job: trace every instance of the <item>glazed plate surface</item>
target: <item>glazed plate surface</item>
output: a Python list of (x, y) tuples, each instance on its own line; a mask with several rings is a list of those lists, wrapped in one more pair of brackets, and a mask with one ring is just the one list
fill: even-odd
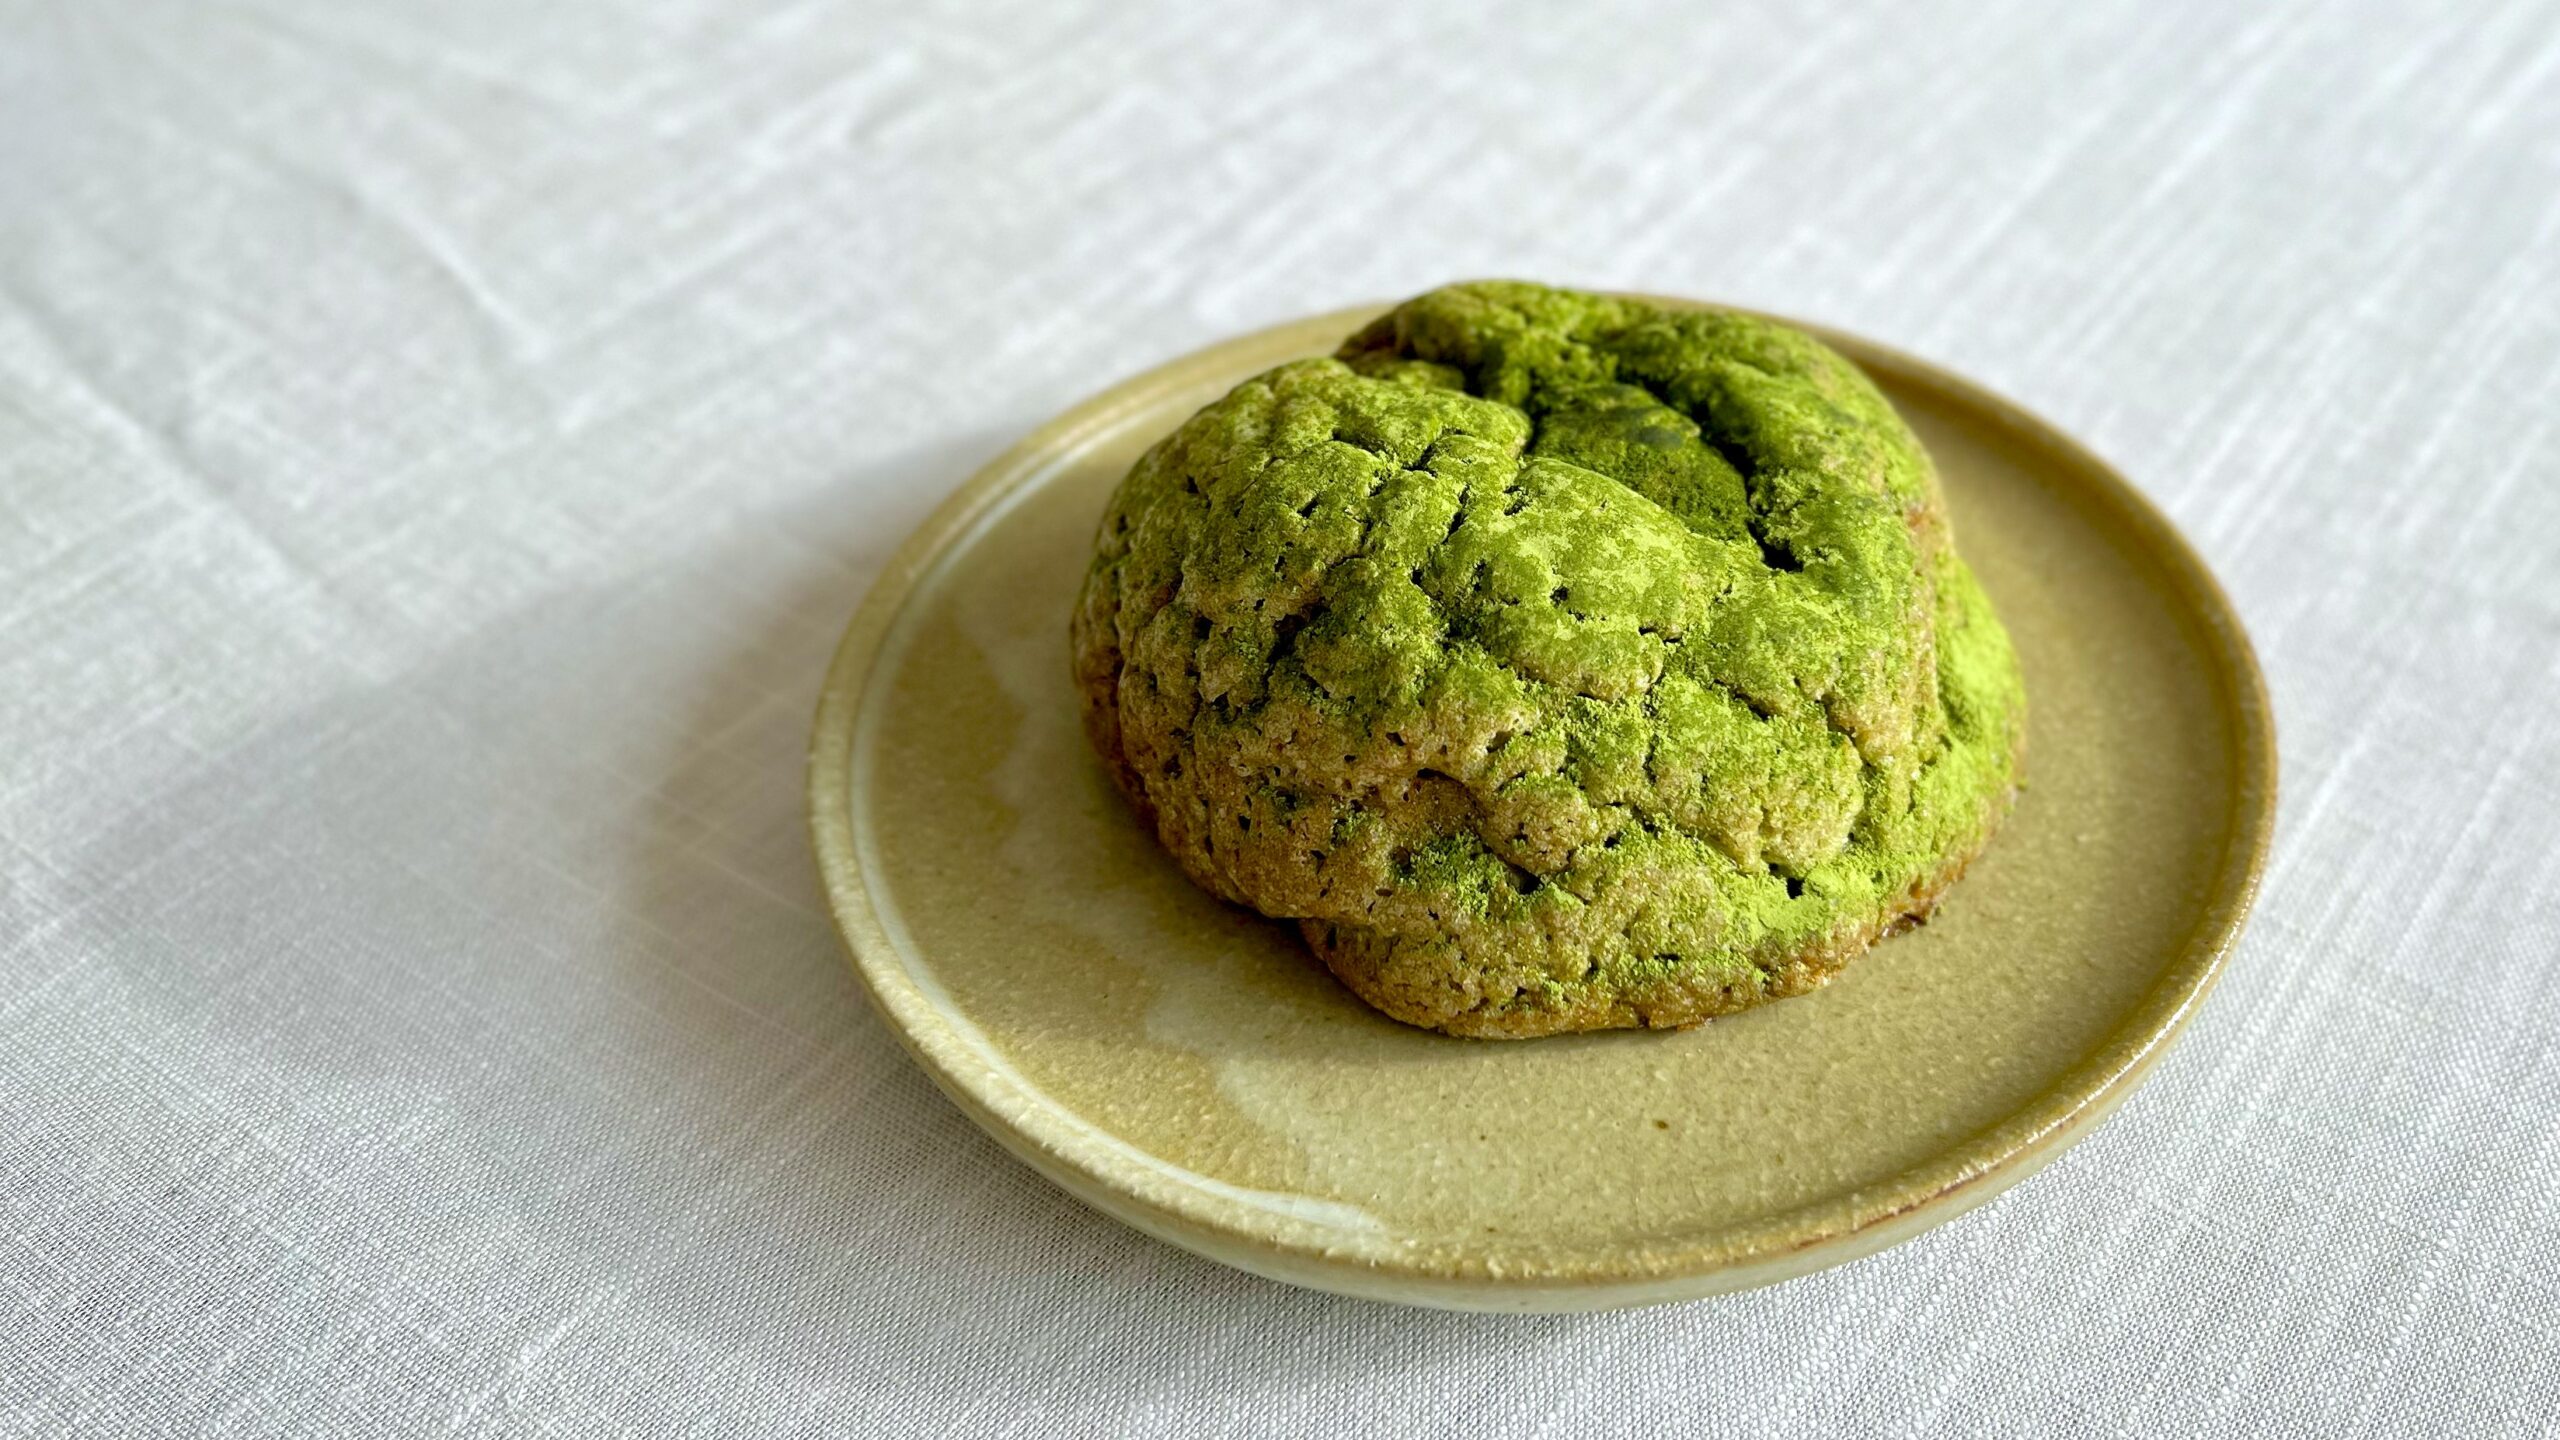
[(2244, 634), (2210, 575), (2159, 514), (2098, 459), (2035, 418), (1964, 380), (1855, 338), (1818, 331), (1876, 378), (1936, 459), (1958, 539), (2019, 646), (2029, 686), (2028, 783), (2010, 820), (1926, 927), (1881, 944), (1825, 989), (1686, 1031), (1467, 1042), (1409, 1028), (1367, 1009), (1329, 976), (1285, 925), (1228, 907), (1193, 888), (1130, 815), (1083, 741), (1067, 667), (1066, 621), (1106, 494), (1143, 449), (1235, 382), (1286, 359), (1328, 352), (1375, 309), (1314, 317), (1230, 341), (1124, 383), (1047, 424), (957, 492), (903, 548), (853, 621), (825, 683), (810, 771), (813, 836), (827, 893), (863, 984), (913, 1057), (972, 1119), (1069, 1193), (1163, 1240), (1280, 1280), (1373, 1298), (1473, 1310), (1574, 1310), (1666, 1302), (1765, 1284), (1867, 1254), (1982, 1203), (2078, 1138), (2134, 1086), (2206, 994), (2243, 922), (2269, 839), (2276, 773), (2271, 712)]

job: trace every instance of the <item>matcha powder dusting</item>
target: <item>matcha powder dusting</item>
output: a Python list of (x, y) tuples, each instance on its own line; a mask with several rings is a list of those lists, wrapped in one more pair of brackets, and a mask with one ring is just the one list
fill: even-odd
[(1457, 1034), (1503, 1038), (1626, 1026), (1674, 1027), (1815, 987), (1879, 937), (1925, 914), (1997, 826), (2017, 783), (2025, 695), (2010, 642), (1954, 547), (1930, 463), (1910, 431), (1859, 369), (1809, 336), (1766, 320), (1514, 283), (1473, 283), (1423, 294), (1351, 337), (1334, 357), (1286, 364), (1237, 386), (1144, 455), (1110, 500), (1071, 628), (1087, 732), (1122, 789), (1194, 881), (1224, 898), (1294, 922), (1329, 968), (1366, 1001), (1403, 1021)]

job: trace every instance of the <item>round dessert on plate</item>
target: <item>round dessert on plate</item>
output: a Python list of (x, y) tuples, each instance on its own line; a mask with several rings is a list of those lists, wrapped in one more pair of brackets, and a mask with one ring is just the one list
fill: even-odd
[[(1688, 1298), (1775, 1281), (1871, 1252), (1981, 1203), (2081, 1136), (2133, 1088), (2202, 1000), (2241, 926), (2267, 846), (2275, 785), (2272, 722), (2245, 636), (2205, 567), (2137, 491), (2048, 424), (1964, 380), (1866, 341), (1691, 303), (1473, 284), (1245, 335), (1117, 385), (1042, 427), (960, 489), (892, 559), (837, 650), (812, 738), (811, 829), (831, 910), (887, 1029), (971, 1121), (1072, 1195), (1150, 1234), (1262, 1275), (1354, 1295), (1476, 1310), (1592, 1309)], [(1842, 963), (1923, 911), (1929, 923)]]
[(1112, 496), (1072, 626), (1075, 673), (1093, 745), (1183, 869), (1212, 894), (1294, 922), (1336, 975), (1390, 1016), (1459, 1035), (1505, 1037), (1627, 1026), (1676, 1027), (1816, 986), (1886, 931), (1922, 917), (1993, 830), (2013, 791), (2024, 720), (2023, 687), (2010, 642), (1955, 547), (1928, 456), (1857, 367), (1804, 333), (1762, 318), (1500, 282), (1447, 287), (1398, 306), (1326, 358), (1286, 363), (1237, 386), (1147, 452)]

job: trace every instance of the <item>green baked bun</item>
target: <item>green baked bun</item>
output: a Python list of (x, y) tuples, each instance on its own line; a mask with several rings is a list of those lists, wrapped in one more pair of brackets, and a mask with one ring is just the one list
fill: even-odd
[(1075, 674), (1092, 744), (1170, 853), (1208, 891), (1298, 924), (1315, 953), (1362, 998), (1398, 1019), (1455, 1034), (1510, 1037), (1623, 1026), (1679, 1026), (1816, 986), (1881, 935), (1924, 915), (1996, 827), (2017, 784), (2025, 696), (2010, 641), (1953, 546), (1931, 463), (1908, 428), (1858, 368), (1808, 335), (1768, 320), (1508, 282), (1455, 285), (1413, 299), (1349, 339), (1335, 357), (1282, 364), (1206, 407), (1142, 457), (1111, 498), (1071, 627)]

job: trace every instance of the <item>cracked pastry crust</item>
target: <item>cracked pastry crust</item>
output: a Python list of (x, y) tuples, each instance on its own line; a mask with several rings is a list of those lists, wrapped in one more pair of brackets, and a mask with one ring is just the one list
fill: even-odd
[(1809, 336), (1770, 321), (1506, 281), (1451, 286), (1413, 299), (1350, 338), (1335, 356), (1277, 366), (1206, 407), (1140, 459), (1109, 502), (1070, 631), (1087, 733), (1121, 789), (1194, 881), (1225, 899), (1298, 924), (1311, 948), (1360, 997), (1399, 1020), (1457, 1034), (1505, 1038), (1624, 1026), (1675, 1027), (1817, 986), (1877, 938), (1924, 916), (1989, 836), (2014, 794), (2023, 731), (2024, 689), (2010, 642), (1953, 546), (1934, 474), (1916, 439), (1860, 370)]

